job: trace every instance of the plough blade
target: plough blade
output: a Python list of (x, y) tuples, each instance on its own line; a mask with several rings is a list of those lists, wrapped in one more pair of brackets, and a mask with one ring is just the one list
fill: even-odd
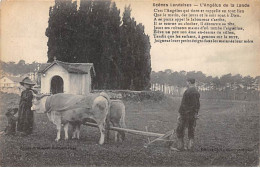
[(163, 141), (167, 141), (172, 142), (175, 140), (170, 140), (166, 138), (168, 138), (174, 134), (175, 132), (175, 130), (171, 130), (171, 131), (166, 132), (164, 135), (157, 138), (144, 145), (145, 148), (149, 147), (148, 146), (156, 141), (160, 141), (158, 140)]

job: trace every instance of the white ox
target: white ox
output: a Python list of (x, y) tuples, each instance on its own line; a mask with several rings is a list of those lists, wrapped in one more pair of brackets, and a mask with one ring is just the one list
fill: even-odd
[[(107, 131), (106, 139), (108, 142), (109, 138), (109, 124), (112, 124), (113, 127), (126, 128), (125, 121), (125, 107), (124, 103), (120, 100), (111, 100), (110, 109), (110, 111), (108, 115), (107, 114), (106, 124), (108, 128)], [(114, 140), (116, 141), (114, 142), (123, 141), (124, 141), (125, 137), (125, 132), (121, 131), (115, 131), (114, 136), (115, 136)], [(94, 123), (96, 123), (88, 119), (87, 122)], [(85, 123), (86, 122), (82, 123), (85, 124)]]
[(49, 120), (55, 124), (57, 128), (57, 136), (55, 140), (58, 141), (60, 140), (60, 134), (62, 125), (64, 125), (65, 139), (66, 141), (68, 138), (68, 127), (70, 123), (73, 128), (73, 134), (72, 138), (79, 138), (80, 126), (87, 119), (92, 119), (96, 121), (100, 131), (101, 135), (99, 142), (101, 145), (104, 143), (105, 135), (105, 126), (106, 118), (108, 114), (110, 106), (110, 97), (105, 93), (103, 92), (99, 94), (93, 94), (91, 93), (85, 96), (80, 95), (66, 94), (61, 93), (49, 96), (44, 95), (40, 96), (34, 94), (32, 110), (33, 110), (37, 113), (47, 113)]
[[(109, 113), (107, 117), (107, 118), (111, 124), (115, 127), (124, 128), (126, 128), (125, 121), (125, 107), (124, 103), (120, 100), (111, 100), (110, 112)], [(117, 142), (119, 140), (123, 141), (125, 138), (125, 132), (121, 131), (117, 132), (116, 130), (115, 132), (115, 142)], [(108, 133), (107, 136), (109, 135)]]

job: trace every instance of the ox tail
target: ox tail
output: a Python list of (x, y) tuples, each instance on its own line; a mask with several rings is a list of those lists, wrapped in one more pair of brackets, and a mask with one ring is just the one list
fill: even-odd
[[(125, 106), (124, 103), (122, 109), (122, 113), (119, 123), (121, 128), (126, 128), (125, 119), (126, 110), (125, 112)], [(125, 139), (125, 132), (122, 131), (118, 133), (122, 134), (121, 135), (121, 138), (123, 142)]]

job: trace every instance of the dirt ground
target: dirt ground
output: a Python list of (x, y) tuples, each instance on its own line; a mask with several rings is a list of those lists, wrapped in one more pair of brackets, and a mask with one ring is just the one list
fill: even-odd
[[(182, 152), (175, 152), (168, 149), (167, 143), (160, 141), (154, 143), (147, 148), (144, 148), (144, 144), (148, 141), (147, 137), (130, 134), (126, 134), (126, 140), (122, 143), (115, 143), (112, 138), (112, 133), (110, 141), (102, 146), (98, 145), (99, 133), (98, 129), (91, 127), (82, 126), (80, 140), (72, 140), (55, 142), (56, 134), (55, 126), (50, 122), (45, 114), (35, 114), (35, 130), (33, 135), (27, 137), (11, 136), (2, 135), (0, 138), (0, 166), (6, 167), (29, 166), (60, 166), (65, 167), (97, 166), (101, 167), (120, 166), (128, 167), (153, 166), (161, 167), (176, 166), (255, 166), (259, 165), (259, 102), (230, 101), (218, 100), (201, 100), (200, 118), (197, 122), (195, 144), (195, 152), (190, 152), (186, 151)], [(175, 128), (177, 124), (178, 108), (180, 104), (180, 98), (174, 98), (168, 97), (161, 102), (147, 101), (138, 102), (130, 101), (124, 101), (126, 108), (126, 123), (128, 128), (146, 131), (144, 130), (146, 125), (151, 132), (164, 133)], [(4, 130), (6, 123), (5, 110), (13, 103), (19, 104), (19, 96), (10, 94), (0, 94), (0, 131)], [(64, 132), (61, 137), (64, 139)]]

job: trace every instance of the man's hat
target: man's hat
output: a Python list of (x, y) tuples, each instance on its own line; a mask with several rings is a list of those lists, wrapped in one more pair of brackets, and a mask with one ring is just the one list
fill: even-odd
[(193, 78), (187, 78), (187, 81), (191, 83), (192, 84), (196, 83), (195, 82), (195, 79)]
[(31, 85), (32, 86), (36, 84), (32, 81), (32, 79), (31, 81), (29, 77), (25, 77), (20, 83), (23, 87), (25, 85), (23, 84)]

